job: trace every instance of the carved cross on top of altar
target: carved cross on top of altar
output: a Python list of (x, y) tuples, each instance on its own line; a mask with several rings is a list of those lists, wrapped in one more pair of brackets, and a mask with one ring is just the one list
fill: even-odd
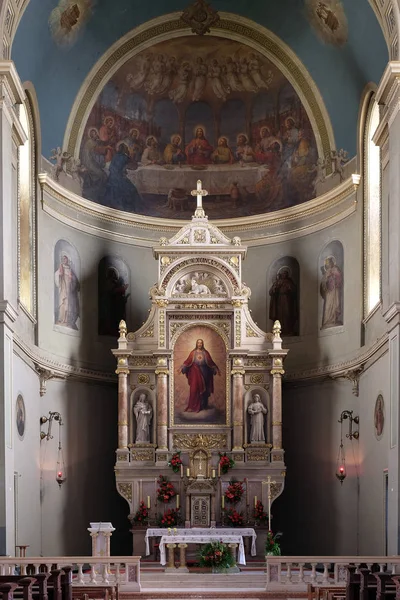
[(196, 190), (191, 190), (191, 195), (197, 197), (197, 203), (196, 210), (194, 216), (196, 218), (202, 218), (206, 217), (204, 209), (202, 205), (202, 197), (208, 195), (208, 191), (202, 189), (202, 184), (201, 180), (197, 180), (197, 186)]

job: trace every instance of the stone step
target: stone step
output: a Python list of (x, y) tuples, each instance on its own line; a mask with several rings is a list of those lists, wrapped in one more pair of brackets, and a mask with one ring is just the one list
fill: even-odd
[(266, 580), (264, 573), (248, 573), (226, 574), (198, 573), (189, 573), (183, 574), (178, 572), (174, 573), (141, 573), (141, 586), (143, 591), (158, 590), (156, 589), (170, 590), (175, 589), (180, 591), (207, 590), (241, 589), (248, 590), (265, 590)]

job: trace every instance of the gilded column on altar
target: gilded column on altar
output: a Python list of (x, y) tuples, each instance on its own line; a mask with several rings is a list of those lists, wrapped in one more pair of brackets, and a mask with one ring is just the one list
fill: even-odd
[(281, 356), (282, 342), (280, 335), (281, 329), (279, 321), (275, 321), (273, 329), (273, 351), (269, 353), (272, 358), (272, 365), (271, 374), (273, 378), (272, 385), (272, 439), (273, 449), (280, 450), (282, 449), (282, 377), (284, 373), (283, 364), (283, 357)]
[[(118, 449), (124, 449), (128, 447), (128, 378), (129, 374), (128, 355), (118, 356), (118, 365), (115, 373), (118, 375)], [(121, 321), (119, 327), (120, 337), (118, 341), (120, 348), (126, 345), (126, 336), (127, 330), (125, 321)]]
[(233, 388), (232, 392), (233, 400), (233, 450), (243, 450), (243, 410), (244, 388), (244, 379), (245, 371), (243, 367), (243, 359), (239, 358), (234, 359), (234, 364), (231, 373), (233, 377)]
[(168, 437), (167, 439), (168, 431), (168, 376), (169, 372), (168, 367), (168, 361), (166, 357), (160, 357), (158, 360), (157, 367), (155, 371), (157, 378), (157, 441), (158, 449), (164, 450), (168, 449)]

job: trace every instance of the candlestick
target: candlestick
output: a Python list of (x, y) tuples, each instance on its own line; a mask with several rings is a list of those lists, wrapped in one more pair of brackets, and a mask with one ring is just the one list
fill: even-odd
[(180, 475), (182, 479), (184, 475), (183, 467), (183, 464), (181, 464), (180, 467)]
[(257, 502), (257, 496), (255, 496), (254, 499), (254, 505), (256, 508)]
[(150, 509), (151, 507), (151, 503), (150, 496), (147, 496), (147, 508)]
[(188, 468), (187, 467), (186, 472), (187, 477), (190, 477), (190, 468)]
[(212, 478), (215, 478), (216, 474), (216, 470), (214, 468), (212, 471)]
[(176, 499), (176, 509), (179, 509), (180, 505), (180, 499), (179, 494), (177, 494)]
[(221, 505), (222, 509), (224, 509), (225, 503), (225, 498), (223, 495), (221, 498)]
[(219, 462), (218, 464), (218, 477), (222, 476), (221, 475), (221, 467)]

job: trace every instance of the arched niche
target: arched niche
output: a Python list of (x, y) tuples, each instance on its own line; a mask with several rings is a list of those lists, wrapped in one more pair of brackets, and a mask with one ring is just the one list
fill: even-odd
[(268, 273), (268, 295), (267, 299), (268, 309), (268, 315), (271, 325), (277, 320), (281, 323), (282, 335), (286, 337), (293, 336), (298, 336), (300, 332), (300, 267), (296, 258), (289, 256), (283, 256), (275, 261), (271, 266)]

